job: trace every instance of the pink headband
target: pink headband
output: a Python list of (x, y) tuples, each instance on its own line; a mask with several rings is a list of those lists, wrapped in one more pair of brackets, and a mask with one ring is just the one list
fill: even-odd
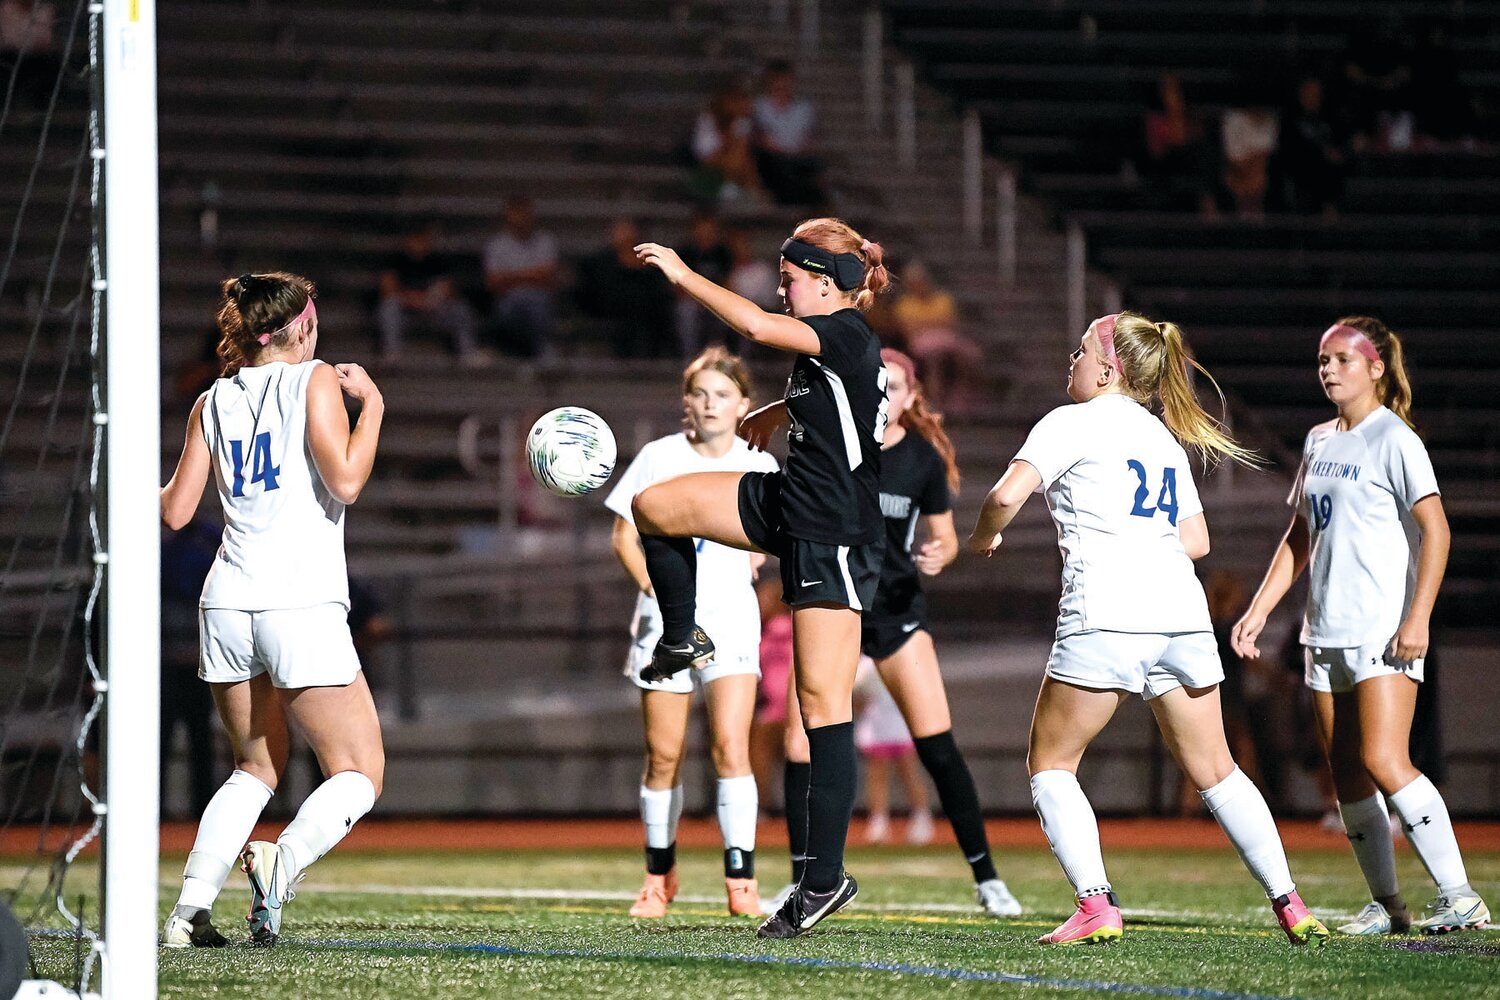
[(1350, 338), (1354, 348), (1372, 362), (1378, 362), (1382, 360), (1377, 348), (1364, 332), (1350, 326), (1336, 323), (1325, 331), (1320, 339), (1319, 348), (1320, 352), (1324, 352), (1330, 338), (1336, 336), (1345, 336)]
[(1091, 325), (1099, 340), (1106, 359), (1113, 367), (1123, 375), (1121, 363), (1115, 351), (1114, 342), (1114, 333), (1119, 314), (1105, 315), (1095, 320)]
[(884, 365), (893, 365), (902, 369), (907, 378), (908, 387), (915, 387), (918, 381), (915, 363), (908, 355), (892, 348), (881, 348), (880, 355)]
[(316, 310), (313, 300), (309, 294), (306, 304), (299, 314), (291, 321), (277, 330), (260, 335), (256, 338), (259, 344), (266, 346), (274, 337), (296, 325), (306, 319), (316, 320)]

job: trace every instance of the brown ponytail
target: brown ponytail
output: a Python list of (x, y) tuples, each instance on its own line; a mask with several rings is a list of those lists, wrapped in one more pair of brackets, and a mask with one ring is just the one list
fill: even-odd
[(1405, 362), (1403, 345), (1398, 335), (1377, 318), (1359, 315), (1351, 315), (1338, 319), (1336, 325), (1348, 326), (1363, 333), (1375, 347), (1385, 365), (1385, 372), (1377, 383), (1376, 390), (1382, 403), (1411, 427), (1415, 427), (1411, 414), (1413, 397)]
[(1195, 360), (1179, 328), (1170, 322), (1157, 323), (1137, 313), (1126, 312), (1118, 315), (1113, 334), (1114, 349), (1119, 360), (1123, 388), (1126, 394), (1146, 406), (1154, 396), (1160, 396), (1164, 423), (1179, 441), (1194, 448), (1207, 463), (1226, 457), (1254, 468), (1264, 463), (1259, 455), (1236, 442), (1221, 422), (1208, 414), (1201, 406), (1189, 378), (1189, 368), (1201, 374), (1219, 396), (1221, 407), (1225, 405), (1223, 392), (1209, 372)]
[(863, 280), (855, 293), (855, 307), (862, 311), (868, 311), (873, 305), (875, 297), (891, 284), (890, 274), (883, 262), (884, 251), (880, 244), (867, 240), (845, 222), (836, 218), (824, 217), (802, 221), (791, 234), (795, 239), (833, 253), (853, 253), (863, 261), (866, 268)]
[[(267, 347), (284, 347), (292, 333), (287, 328), (315, 295), (315, 286), (306, 278), (288, 272), (248, 273), (221, 282), (221, 299), (215, 318), (222, 337), (215, 351), (223, 363), (221, 377), (231, 377), (242, 367), (253, 362)], [(270, 332), (276, 335), (263, 345), (258, 338)]]

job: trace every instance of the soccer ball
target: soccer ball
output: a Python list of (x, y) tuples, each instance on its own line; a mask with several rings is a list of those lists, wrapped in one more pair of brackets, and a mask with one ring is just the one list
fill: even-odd
[(545, 414), (531, 428), (526, 443), (528, 465), (535, 480), (548, 491), (562, 497), (577, 496), (589, 493), (603, 485), (611, 476), (617, 456), (617, 445), (612, 431), (603, 419), (588, 409), (564, 405)]

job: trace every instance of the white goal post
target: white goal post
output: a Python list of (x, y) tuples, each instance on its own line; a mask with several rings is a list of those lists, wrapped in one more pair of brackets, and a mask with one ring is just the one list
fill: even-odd
[(159, 636), (160, 317), (155, 0), (103, 0), (103, 24), (105, 325), (106, 565), (104, 648), (106, 691), (104, 747), (103, 940), (102, 981), (105, 1000), (153, 1000), (157, 995), (160, 641)]

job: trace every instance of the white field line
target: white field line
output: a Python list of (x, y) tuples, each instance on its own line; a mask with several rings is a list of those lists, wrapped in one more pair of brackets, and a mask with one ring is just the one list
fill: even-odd
[[(418, 896), (461, 898), (501, 898), (564, 901), (625, 902), (634, 900), (637, 894), (629, 891), (583, 890), (561, 888), (515, 887), (429, 886), (371, 884), (349, 885), (309, 882), (299, 887), (299, 891), (335, 894)], [(975, 904), (936, 902), (877, 903), (858, 901), (851, 908), (881, 912), (951, 913), (978, 916), (981, 912)], [(1201, 919), (1250, 918), (1268, 915), (1268, 910), (1259, 907), (1232, 912), (1224, 911), (1213, 912), (1121, 907), (1126, 916), (1153, 918), (1194, 918)], [(678, 894), (676, 901), (697, 905), (717, 905), (723, 903), (723, 896)], [(1324, 920), (1345, 921), (1354, 918), (1354, 913), (1325, 914)], [(176, 889), (178, 882), (162, 882), (163, 888)]]

